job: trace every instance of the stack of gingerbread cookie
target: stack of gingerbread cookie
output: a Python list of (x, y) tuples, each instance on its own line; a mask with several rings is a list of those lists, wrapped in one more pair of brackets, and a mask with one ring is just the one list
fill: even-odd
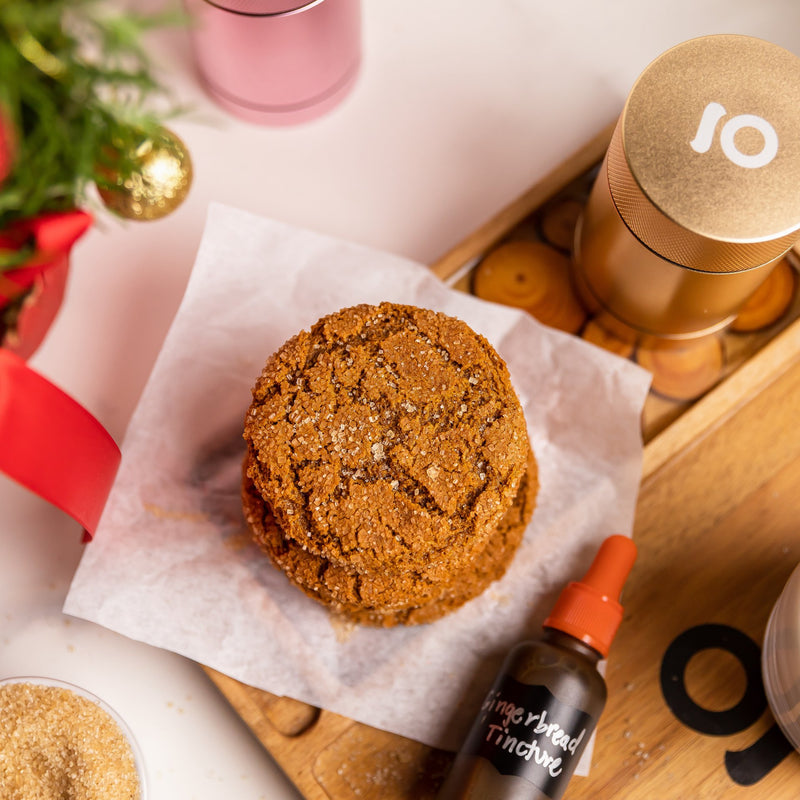
[(384, 626), (430, 622), (472, 599), (506, 571), (533, 511), (538, 487), (536, 463), (528, 439), (524, 416), (505, 365), (489, 343), (460, 320), (424, 308), (387, 303), (349, 307), (326, 317), (286, 342), (267, 362), (255, 386), (244, 429), (247, 444), (242, 495), (246, 520), (257, 543), (296, 586), (333, 610), (359, 623)]

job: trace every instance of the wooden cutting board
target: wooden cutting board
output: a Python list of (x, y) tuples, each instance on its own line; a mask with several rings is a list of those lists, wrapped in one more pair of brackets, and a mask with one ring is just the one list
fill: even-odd
[[(634, 534), (640, 554), (625, 590), (626, 615), (608, 662), (609, 702), (599, 724), (590, 776), (572, 778), (566, 800), (682, 800), (700, 798), (795, 800), (800, 794), (800, 758), (777, 728), (766, 704), (759, 669), (760, 648), (768, 615), (792, 569), (800, 562), (800, 312), (793, 308), (767, 330), (729, 341), (727, 366), (716, 385), (696, 399), (678, 401), (654, 395), (648, 401), (643, 421), (646, 446)], [(286, 698), (279, 698), (207, 669), (209, 676), (307, 800), (424, 800), (432, 798), (453, 756)], [(488, 252), (597, 162), (609, 140), (607, 131), (433, 266), (433, 270), (469, 291), (470, 277), (458, 277)]]

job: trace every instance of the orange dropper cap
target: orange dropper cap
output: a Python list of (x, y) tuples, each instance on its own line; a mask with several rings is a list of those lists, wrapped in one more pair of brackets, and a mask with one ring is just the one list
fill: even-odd
[(580, 582), (572, 582), (564, 589), (549, 616), (544, 623), (544, 627), (559, 630), (585, 643), (606, 657), (623, 616), (623, 609), (619, 601), (620, 594), (636, 558), (637, 548), (630, 538), (614, 534), (603, 541), (592, 564)]

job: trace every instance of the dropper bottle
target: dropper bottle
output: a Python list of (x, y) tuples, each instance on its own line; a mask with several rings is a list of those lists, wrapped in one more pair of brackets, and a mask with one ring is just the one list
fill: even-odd
[(436, 800), (558, 800), (562, 797), (606, 703), (606, 684), (596, 666), (606, 656), (624, 614), (618, 599), (636, 557), (636, 547), (630, 538), (614, 534), (602, 543), (592, 564), (581, 581), (570, 583), (563, 591), (543, 626), (545, 631), (540, 640), (522, 642), (509, 653), (439, 793)]

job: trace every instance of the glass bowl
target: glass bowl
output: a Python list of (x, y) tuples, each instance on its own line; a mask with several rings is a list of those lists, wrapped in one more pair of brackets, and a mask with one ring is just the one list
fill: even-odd
[(147, 800), (147, 789), (146, 772), (140, 747), (128, 725), (112, 707), (96, 695), (77, 685), (55, 678), (36, 676), (18, 676), (0, 679), (0, 688), (12, 684), (24, 684), (36, 687), (51, 687), (64, 690), (95, 705), (106, 714), (118, 729), (129, 746), (133, 757), (135, 770), (139, 786), (139, 800)]

